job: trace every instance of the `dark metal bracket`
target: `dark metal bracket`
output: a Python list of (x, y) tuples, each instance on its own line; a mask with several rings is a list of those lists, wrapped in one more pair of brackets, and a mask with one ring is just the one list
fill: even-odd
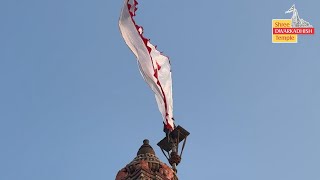
[[(161, 150), (171, 165), (174, 171), (177, 172), (176, 166), (180, 163), (183, 151), (186, 143), (187, 137), (190, 133), (182, 127), (181, 126), (177, 126), (176, 128), (165, 137), (157, 144), (161, 149)], [(183, 141), (183, 143), (181, 148), (180, 155), (178, 152), (179, 148), (179, 144)]]

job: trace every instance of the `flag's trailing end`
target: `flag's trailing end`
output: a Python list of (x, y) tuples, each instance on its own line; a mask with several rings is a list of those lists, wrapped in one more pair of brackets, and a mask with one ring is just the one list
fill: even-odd
[(171, 70), (169, 58), (163, 55), (157, 50), (155, 46), (150, 43), (149, 39), (146, 39), (143, 35), (143, 27), (137, 25), (133, 18), (136, 14), (137, 7), (138, 3), (136, 0), (124, 0), (124, 5), (122, 9), (119, 21), (119, 25), (121, 33), (126, 43), (135, 55), (137, 58), (138, 65), (142, 76), (147, 83), (155, 94), (156, 100), (160, 111), (163, 117), (164, 124), (167, 130), (171, 131), (175, 128), (173, 117), (173, 110), (172, 87)]

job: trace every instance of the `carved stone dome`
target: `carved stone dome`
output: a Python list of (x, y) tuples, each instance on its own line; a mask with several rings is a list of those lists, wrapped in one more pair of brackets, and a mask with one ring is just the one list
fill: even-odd
[(153, 149), (149, 144), (149, 140), (144, 140), (142, 145), (139, 149), (137, 153), (137, 156), (124, 168), (119, 171), (116, 177), (116, 180), (136, 180), (140, 179), (147, 180), (176, 180), (177, 178), (174, 171), (167, 165), (159, 160), (157, 156), (156, 157), (155, 152)]
[(143, 142), (143, 144), (139, 149), (137, 153), (137, 157), (138, 156), (142, 154), (147, 154), (147, 153), (155, 155), (155, 153), (153, 149), (149, 144), (149, 140), (145, 139)]

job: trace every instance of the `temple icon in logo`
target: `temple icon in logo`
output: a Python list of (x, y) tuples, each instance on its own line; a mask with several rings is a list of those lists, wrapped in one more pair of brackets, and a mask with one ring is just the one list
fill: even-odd
[(289, 10), (285, 12), (286, 14), (289, 13), (293, 13), (292, 18), (291, 16), (292, 23), (293, 24), (291, 24), (293, 28), (296, 27), (313, 27), (310, 23), (299, 17), (298, 11), (295, 7), (295, 3)]

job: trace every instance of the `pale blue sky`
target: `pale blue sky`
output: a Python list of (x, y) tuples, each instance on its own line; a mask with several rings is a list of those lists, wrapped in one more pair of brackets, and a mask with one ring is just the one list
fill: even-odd
[[(146, 36), (171, 58), (173, 77), (174, 111), (176, 122), (191, 132), (183, 157), (182, 163), (178, 166), (179, 176), (181, 180), (236, 180), (320, 180), (320, 152), (320, 52), (319, 33), (320, 1), (314, 0), (224, 1), (201, 0), (197, 1), (139, 0), (137, 23), (144, 26)], [(133, 159), (144, 138), (148, 138), (160, 159), (166, 161), (156, 144), (163, 137), (161, 116), (152, 93), (140, 75), (135, 58), (120, 36), (117, 24), (123, 0), (0, 0), (0, 180), (112, 180), (118, 171)], [(301, 17), (311, 23), (317, 29), (314, 36), (299, 36), (299, 44), (271, 44), (271, 20), (292, 17), (283, 13), (295, 3)]]

